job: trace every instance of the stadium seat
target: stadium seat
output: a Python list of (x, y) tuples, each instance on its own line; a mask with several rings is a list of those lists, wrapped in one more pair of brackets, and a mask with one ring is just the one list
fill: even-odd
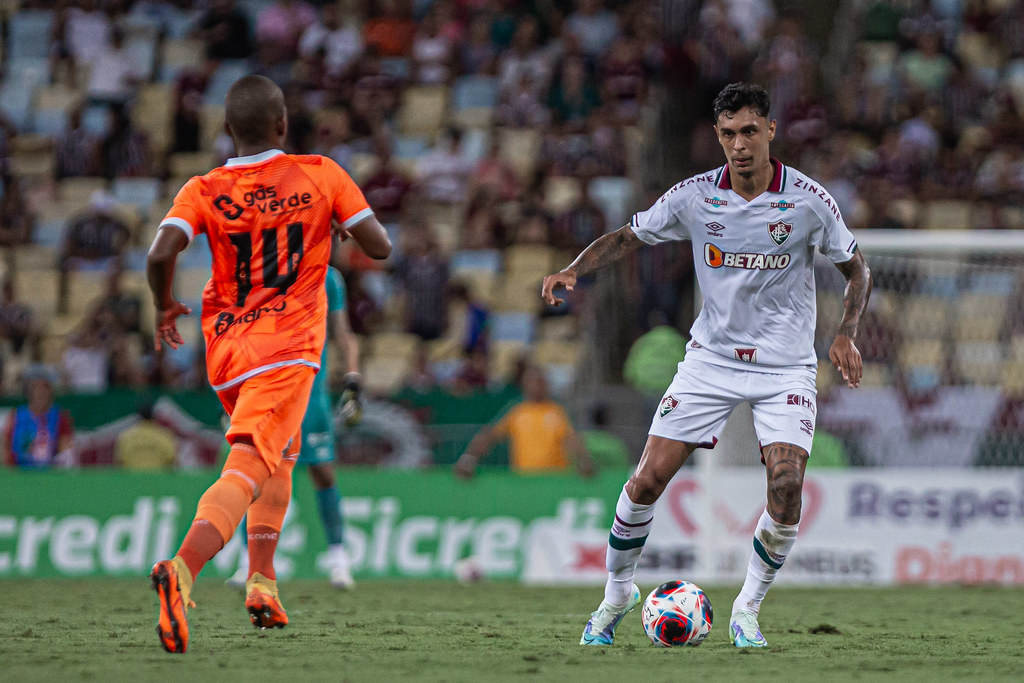
[(525, 245), (511, 245), (505, 249), (505, 272), (510, 274), (519, 273), (532, 277), (538, 275), (543, 276), (548, 274), (552, 271), (555, 250), (545, 245), (538, 245), (529, 244)]
[(447, 103), (447, 93), (446, 88), (439, 86), (415, 86), (407, 88), (403, 94), (400, 108), (397, 115), (398, 129), (403, 135), (423, 135), (433, 139), (439, 132), (444, 122)]
[(542, 340), (535, 345), (532, 357), (535, 362), (545, 364), (574, 366), (579, 360), (582, 355), (583, 349), (582, 343), (576, 340)]
[(933, 200), (921, 206), (921, 228), (929, 230), (964, 230), (973, 227), (971, 221), (972, 208), (970, 202), (965, 200)]
[(462, 270), (455, 274), (454, 279), (460, 281), (466, 285), (472, 295), (486, 305), (492, 305), (496, 297), (498, 286), (498, 277), (492, 272), (477, 270)]
[(526, 345), (520, 342), (512, 341), (495, 341), (490, 346), (490, 375), (506, 381), (511, 379), (521, 357), (528, 354), (528, 349)]
[(511, 312), (492, 314), (489, 326), (491, 339), (497, 341), (514, 341), (528, 344), (533, 341), (536, 331), (536, 317), (533, 313)]
[(496, 274), (500, 271), (502, 260), (501, 251), (494, 249), (480, 249), (478, 250), (461, 250), (453, 253), (450, 262), (450, 268), (453, 274), (457, 275), (469, 271)]
[(16, 291), (26, 300), (31, 300), (31, 306), (41, 320), (45, 320), (57, 311), (56, 298), (58, 289), (57, 280), (57, 270), (51, 267), (31, 270), (26, 268), (19, 268), (14, 274)]
[(60, 138), (68, 130), (68, 115), (66, 111), (62, 109), (37, 109), (32, 118), (32, 128), (33, 132), (54, 139)]
[(536, 313), (540, 311), (543, 303), (540, 296), (540, 280), (529, 279), (525, 281), (514, 277), (505, 277), (500, 282), (496, 290), (491, 303), (495, 311), (524, 312)]
[(157, 55), (155, 38), (139, 34), (126, 36), (124, 48), (130, 60), (137, 70), (141, 80), (147, 81), (153, 78)]
[(403, 57), (385, 57), (380, 59), (380, 67), (381, 73), (391, 76), (401, 81), (405, 81), (409, 79), (411, 75), (412, 67), (409, 58)]
[(58, 194), (62, 202), (71, 207), (77, 207), (81, 210), (88, 206), (91, 195), (98, 190), (107, 190), (108, 182), (105, 178), (95, 177), (75, 177), (61, 180), (59, 184)]
[(82, 115), (82, 127), (91, 134), (99, 138), (105, 138), (110, 131), (111, 121), (111, 116), (109, 108), (104, 105), (90, 105), (85, 108)]
[(461, 76), (453, 84), (450, 104), (453, 123), (465, 128), (487, 128), (492, 124), (498, 93), (497, 78), (485, 76)]
[(1004, 329), (1008, 302), (1006, 298), (998, 295), (986, 294), (965, 293), (957, 301), (955, 306), (956, 326), (956, 339), (960, 341), (995, 341)]
[(1002, 353), (1003, 349), (1000, 344), (992, 342), (968, 342), (957, 344), (954, 353), (954, 367), (961, 380), (973, 385), (984, 386), (999, 386), (999, 374), (1003, 360)]
[[(187, 179), (196, 175), (203, 175), (217, 166), (215, 154), (209, 152), (178, 152), (169, 157), (168, 164), (172, 179)], [(175, 195), (184, 182), (175, 183), (169, 183), (167, 187), (170, 196)]]
[[(892, 386), (892, 382), (891, 371), (888, 365), (884, 363), (876, 363), (868, 362), (863, 364), (863, 373), (861, 383), (861, 387), (885, 387)], [(836, 372), (830, 366), (829, 372)]]
[(200, 110), (200, 148), (205, 151), (212, 151), (214, 148), (214, 143), (224, 130), (225, 113), (223, 104), (203, 104)]
[(1014, 269), (986, 269), (975, 272), (969, 272), (965, 289), (967, 292), (1008, 296), (1012, 295), (1017, 290), (1017, 275)]
[(412, 357), (415, 353), (421, 342), (420, 338), (413, 334), (397, 332), (382, 332), (373, 335), (370, 339), (369, 349), (371, 354), (378, 357)]
[(54, 17), (54, 12), (47, 10), (18, 10), (8, 21), (8, 59), (21, 58), (32, 58), (45, 59), (49, 56), (52, 40), (52, 33)]
[(509, 163), (520, 179), (525, 181), (532, 177), (536, 169), (542, 141), (540, 131), (535, 129), (523, 129), (501, 128), (496, 131), (499, 142), (500, 157)]
[(403, 380), (409, 373), (412, 364), (406, 362), (398, 362), (392, 357), (371, 357), (364, 360), (363, 365), (363, 379), (364, 387), (370, 394), (385, 396), (392, 394), (400, 387)]
[(0, 87), (0, 113), (19, 130), (25, 130), (30, 127), (32, 116), (32, 90), (17, 83), (9, 83), (5, 80)]
[(1003, 393), (1008, 397), (1020, 398), (1024, 396), (1024, 359), (1020, 358), (1014, 358), (1003, 362), (1000, 367), (999, 376), (999, 387)]
[(600, 177), (592, 179), (590, 186), (590, 194), (593, 199), (603, 210), (609, 231), (620, 227), (629, 221), (633, 211), (634, 203), (634, 187), (631, 179), (623, 177)]
[(424, 137), (418, 136), (407, 135), (403, 136), (396, 136), (393, 141), (392, 152), (393, 156), (402, 159), (416, 159), (424, 155), (429, 150), (429, 143)]
[(161, 154), (166, 151), (172, 142), (174, 109), (174, 94), (169, 85), (158, 83), (145, 85), (138, 89), (132, 111), (132, 120), (134, 125), (147, 134), (151, 146), (156, 153)]
[(137, 208), (139, 212), (148, 212), (149, 207), (161, 196), (162, 188), (162, 181), (157, 178), (135, 178), (123, 177), (113, 179), (111, 191), (117, 201), (123, 203), (131, 205)]
[(898, 319), (900, 331), (907, 337), (930, 339), (940, 338), (946, 334), (948, 327), (948, 301), (944, 298), (936, 296), (920, 295), (908, 295), (903, 307), (902, 313)]
[(201, 300), (203, 291), (211, 275), (209, 268), (179, 268), (175, 274), (175, 289), (177, 296), (184, 300), (195, 302)]
[(168, 39), (163, 42), (160, 53), (160, 63), (159, 80), (166, 83), (175, 80), (181, 71), (188, 69), (198, 69), (202, 67), (205, 50), (203, 43), (197, 39)]
[(945, 362), (946, 344), (940, 339), (923, 339), (917, 338), (910, 341), (905, 341), (902, 345), (899, 352), (899, 362), (901, 367), (908, 368), (919, 366), (942, 367)]
[(559, 214), (569, 209), (579, 200), (583, 193), (579, 179), (565, 176), (548, 176), (544, 182), (544, 203), (546, 208), (555, 215)]
[(564, 315), (559, 316), (545, 317), (540, 320), (538, 336), (541, 341), (556, 341), (561, 342), (574, 339), (578, 333), (577, 319), (574, 316)]

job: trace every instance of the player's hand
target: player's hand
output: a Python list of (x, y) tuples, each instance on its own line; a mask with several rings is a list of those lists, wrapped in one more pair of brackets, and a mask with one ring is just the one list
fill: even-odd
[(477, 463), (477, 458), (466, 451), (459, 459), (456, 463), (453, 469), (454, 474), (459, 478), (467, 480), (473, 478)]
[(862, 377), (863, 369), (861, 354), (850, 337), (842, 334), (836, 336), (829, 350), (829, 358), (834, 367), (840, 372), (844, 380), (850, 388), (858, 387)]
[(341, 398), (341, 406), (340, 413), (347, 427), (351, 427), (357, 424), (361, 421), (363, 412), (360, 398), (361, 390), (360, 377), (358, 373), (349, 373), (345, 379), (344, 389)]
[(174, 301), (170, 307), (158, 309), (156, 317), (155, 350), (160, 351), (164, 342), (173, 349), (180, 347), (184, 342), (183, 338), (176, 326), (176, 319), (181, 315), (190, 315), (192, 310), (180, 302)]
[(554, 291), (560, 287), (564, 287), (568, 291), (573, 291), (577, 278), (575, 271), (567, 269), (545, 277), (542, 286), (542, 298), (548, 305), (557, 306), (563, 303), (563, 299), (556, 297)]
[(591, 457), (589, 455), (580, 458), (577, 465), (577, 469), (580, 476), (586, 479), (593, 478), (597, 473), (597, 468), (596, 464)]

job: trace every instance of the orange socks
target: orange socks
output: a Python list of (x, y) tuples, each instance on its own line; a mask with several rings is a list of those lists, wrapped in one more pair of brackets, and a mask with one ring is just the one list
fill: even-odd
[[(195, 518), (178, 552), (195, 578), (204, 565), (219, 551), (231, 536), (252, 501), (259, 493), (261, 487), (270, 481), (270, 473), (253, 446), (237, 442), (232, 448), (219, 479), (210, 486), (200, 499)], [(290, 495), (291, 471), (289, 467), (288, 479)]]
[(247, 525), (249, 564), (249, 577), (257, 572), (272, 580), (277, 578), (272, 562), (291, 495), (292, 485), (292, 473), (295, 463), (293, 459), (282, 459), (276, 470), (265, 483), (260, 497), (249, 506), (247, 513)]

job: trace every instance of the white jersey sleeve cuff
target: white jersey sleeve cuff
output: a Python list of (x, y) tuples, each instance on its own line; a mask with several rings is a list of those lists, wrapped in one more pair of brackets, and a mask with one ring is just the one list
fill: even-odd
[(190, 242), (191, 242), (195, 235), (195, 230), (188, 222), (183, 219), (176, 217), (168, 217), (162, 221), (159, 227), (168, 226), (173, 226), (178, 228), (184, 232)]
[(374, 213), (371, 208), (365, 208), (345, 220), (342, 224), (342, 228), (347, 229), (351, 227), (365, 219), (374, 215)]
[(649, 231), (639, 225), (638, 214), (634, 214), (631, 219), (630, 226), (636, 236), (643, 242), (648, 245), (653, 245), (657, 244), (657, 240), (653, 238)]

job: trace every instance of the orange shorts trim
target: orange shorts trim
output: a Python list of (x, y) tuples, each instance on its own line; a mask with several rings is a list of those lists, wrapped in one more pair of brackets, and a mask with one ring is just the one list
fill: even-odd
[(301, 441), (301, 425), (306, 409), (316, 370), (304, 365), (289, 365), (269, 370), (250, 378), (238, 385), (217, 394), (230, 418), (230, 426), (225, 437), (232, 444), (239, 436), (247, 435), (252, 438), (259, 456), (272, 474), (282, 459), (297, 450)]

